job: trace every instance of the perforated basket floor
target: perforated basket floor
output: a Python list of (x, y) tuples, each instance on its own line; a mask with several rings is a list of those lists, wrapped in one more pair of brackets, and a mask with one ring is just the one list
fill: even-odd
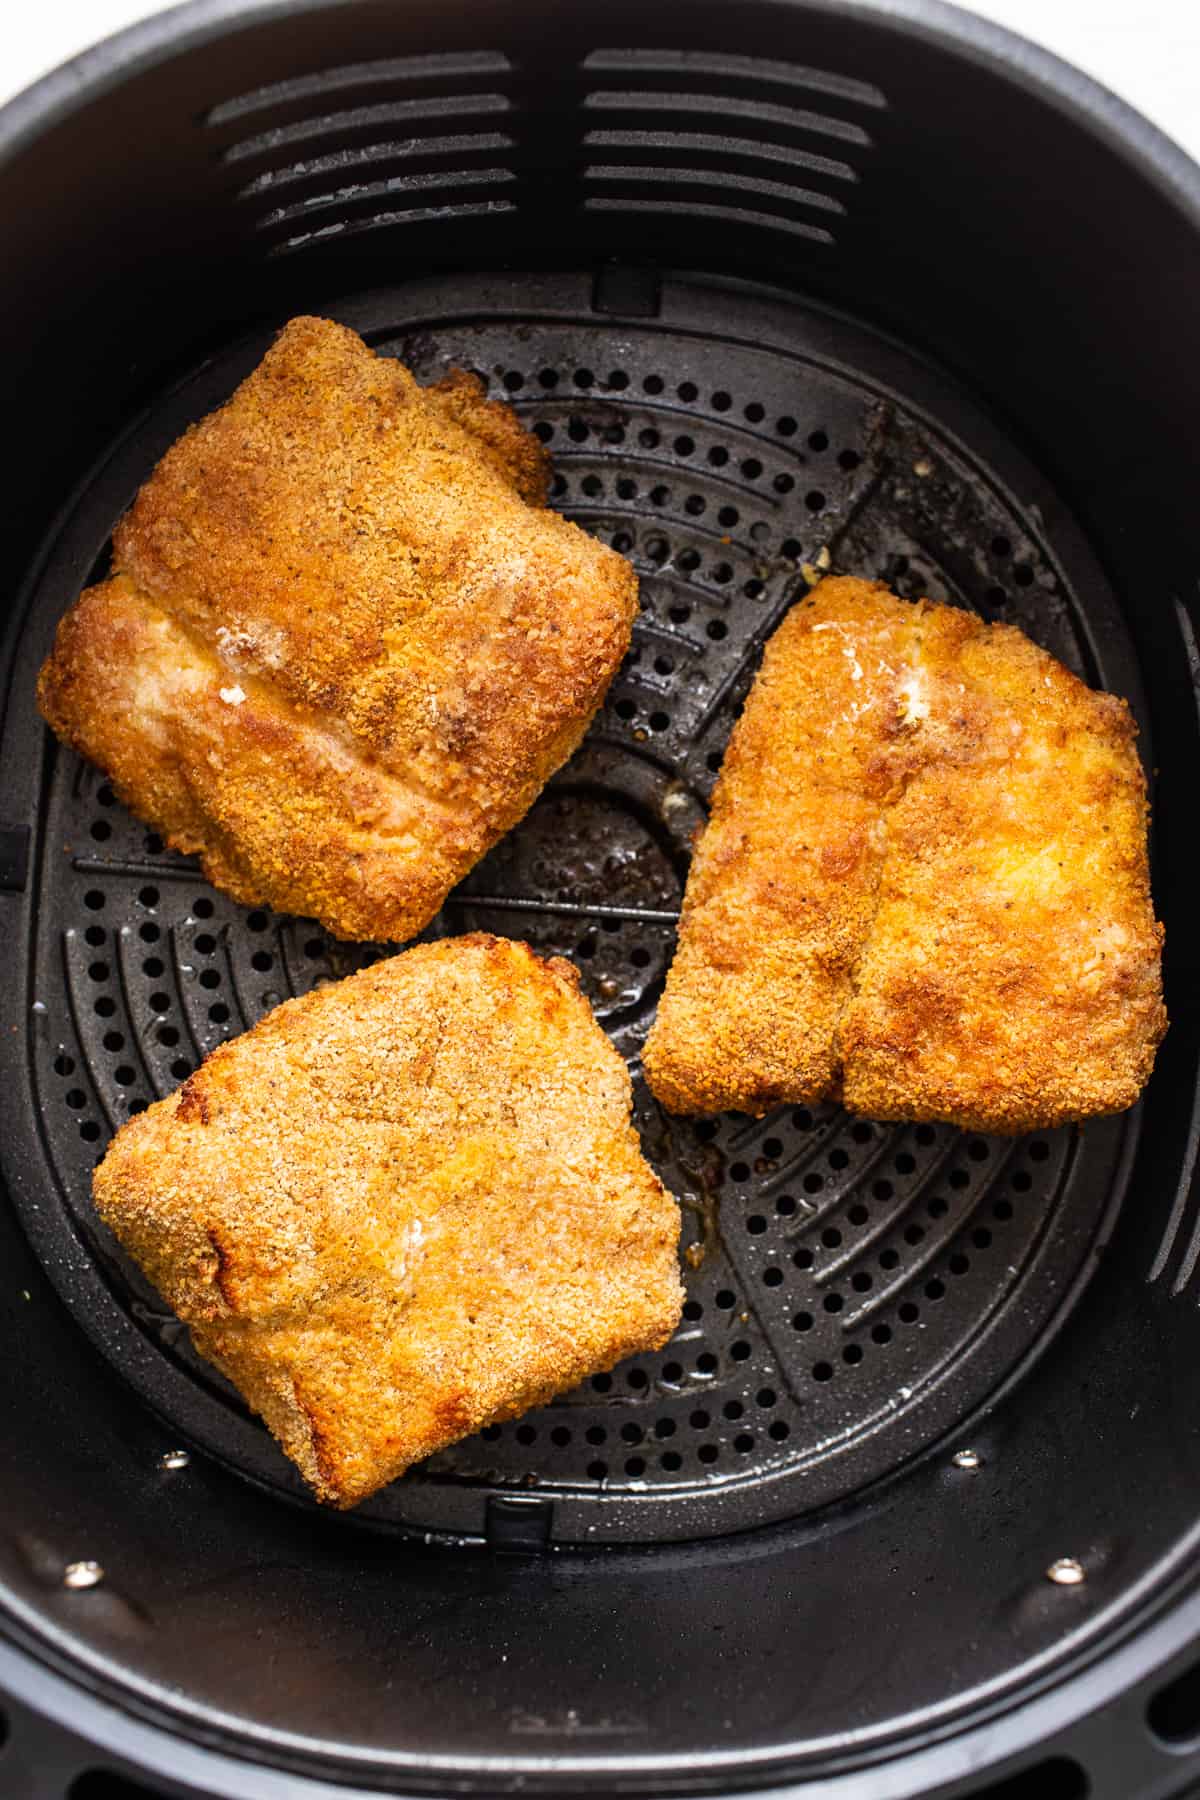
[[(830, 1503), (942, 1438), (1019, 1372), (1062, 1320), (1102, 1241), (1131, 1154), (1136, 1115), (1014, 1141), (850, 1119), (835, 1106), (698, 1122), (667, 1119), (641, 1083), (637, 1060), (670, 957), (690, 842), (764, 640), (808, 582), (828, 566), (1016, 622), (1083, 677), (1139, 700), (1131, 657), (1112, 598), (1051, 492), (964, 398), (923, 366), (839, 319), (615, 269), (599, 277), (463, 279), (412, 286), (338, 308), (337, 315), (428, 380), (455, 363), (479, 370), (550, 446), (556, 465), (554, 504), (635, 561), (643, 604), (630, 655), (586, 744), (521, 824), (451, 897), (430, 934), (488, 928), (574, 959), (594, 1008), (633, 1067), (644, 1148), (684, 1206), (685, 1319), (672, 1343), (518, 1422), (490, 1428), (411, 1473), (354, 1515), (383, 1528), (524, 1541), (631, 1541), (725, 1533)], [(99, 775), (40, 732), (43, 804), (32, 824), (31, 1011), (19, 1019), (42, 1162), (8, 1170), (29, 1234), (82, 1325), (182, 1438), (301, 1504), (309, 1504), (290, 1466), (99, 1226), (89, 1202), (89, 1174), (114, 1129), (274, 1004), (387, 951), (337, 945), (311, 923), (236, 907), (122, 810)], [(11, 704), (32, 713), (31, 680), (60, 613), (104, 560), (109, 530), (157, 458), (188, 422), (218, 404), (263, 353), (269, 333), (211, 361), (135, 423), (71, 509), (35, 581)]]

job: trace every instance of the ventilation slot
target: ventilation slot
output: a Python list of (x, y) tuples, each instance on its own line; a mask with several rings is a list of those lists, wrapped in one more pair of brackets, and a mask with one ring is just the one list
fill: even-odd
[[(386, 227), (511, 211), (515, 201), (495, 191), (514, 185), (513, 138), (494, 124), (512, 112), (512, 102), (494, 83), (511, 69), (503, 55), (485, 53), (475, 56), (421, 57), (354, 65), (262, 89), (211, 109), (207, 124), (227, 137), (220, 156), (243, 180), (236, 196), (275, 255)], [(253, 128), (243, 136), (227, 132), (230, 126)]]
[(373, 97), (434, 87), (444, 88), (449, 80), (464, 88), (474, 77), (484, 84), (512, 71), (509, 59), (500, 52), (477, 52), (388, 59), (339, 67), (263, 87), (213, 107), (204, 121), (211, 130), (267, 116), (277, 123), (291, 116), (300, 116), (314, 102), (326, 106), (333, 97), (365, 103)]
[(617, 49), (592, 52), (585, 60), (587, 70), (653, 76), (667, 75), (686, 79), (692, 87), (708, 81), (724, 90), (742, 83), (814, 92), (846, 103), (872, 109), (884, 109), (888, 102), (879, 88), (858, 79), (785, 62), (747, 56), (636, 49)]
[(774, 127), (772, 135), (786, 142), (792, 134), (830, 138), (862, 150), (871, 149), (872, 140), (866, 131), (855, 122), (794, 107), (782, 106), (754, 97), (743, 99), (732, 95), (689, 92), (618, 90), (591, 92), (583, 102), (590, 111), (624, 114), (652, 122), (665, 116), (677, 116), (684, 121), (696, 119), (711, 120), (714, 110), (719, 110), (723, 117), (739, 121), (739, 129)]
[(675, 188), (680, 185), (703, 188), (714, 193), (729, 193), (734, 204), (742, 195), (750, 204), (763, 208), (779, 207), (782, 213), (788, 214), (796, 207), (844, 215), (845, 207), (838, 199), (815, 190), (810, 190), (771, 180), (750, 178), (719, 171), (674, 167), (648, 168), (635, 165), (596, 165), (587, 169), (587, 179), (619, 191), (654, 186)]
[(498, 200), (475, 203), (458, 203), (448, 199), (443, 204), (382, 212), (358, 221), (338, 220), (316, 230), (291, 236), (272, 248), (270, 254), (275, 255), (302, 250), (331, 239), (352, 236), (378, 229), (401, 225), (409, 225), (455, 218), (479, 217), (515, 211), (515, 202)]
[[(497, 188), (516, 180), (510, 170), (491, 168), (469, 172), (460, 170), (408, 175), (315, 197), (312, 201), (277, 209), (258, 222), (260, 230), (284, 229), (287, 234), (275, 250), (293, 250), (316, 240), (333, 236), (344, 236), (388, 226), (439, 217), (448, 212), (475, 214), (512, 209), (512, 201), (486, 199), (472, 200), (464, 197), (479, 189)], [(300, 233), (291, 228), (308, 220), (320, 221)]]
[[(609, 51), (592, 54), (583, 65), (589, 75), (614, 78), (585, 95), (584, 111), (594, 123), (584, 136), (585, 149), (606, 159), (585, 166), (585, 210), (634, 213), (661, 212), (794, 235), (825, 245), (834, 242), (831, 228), (808, 215), (842, 216), (847, 211), (843, 193), (861, 178), (851, 157), (863, 158), (871, 149), (871, 135), (856, 113), (876, 111), (887, 104), (879, 90), (851, 78), (763, 59), (647, 51)], [(836, 102), (836, 111), (820, 111), (802, 102), (812, 93)], [(706, 129), (716, 115), (731, 133), (719, 136)]]
[(317, 157), (265, 171), (242, 190), (242, 198), (280, 203), (280, 215), (329, 204), (347, 195), (373, 195), (440, 164), (449, 163), (453, 169), (469, 169), (476, 165), (485, 166), (512, 152), (513, 140), (500, 132), (477, 132), (412, 140), (390, 141)]
[(790, 169), (800, 168), (835, 181), (852, 184), (860, 179), (855, 168), (843, 161), (787, 144), (741, 137), (729, 138), (701, 132), (644, 129), (640, 130), (599, 129), (585, 133), (585, 146), (592, 151), (631, 152), (639, 155), (643, 167), (661, 168), (714, 166), (727, 171), (731, 163), (737, 163), (745, 173), (758, 173), (757, 164), (782, 163)]
[(417, 149), (426, 130), (431, 138), (444, 137), (446, 125), (507, 114), (511, 105), (504, 95), (487, 93), (476, 96), (452, 94), (433, 99), (405, 100), (318, 115), (296, 123), (269, 129), (230, 145), (223, 153), (225, 162), (235, 165), (281, 157), (288, 153), (302, 152), (302, 160), (296, 165), (280, 162), (281, 168), (294, 168), (301, 174), (310, 166), (306, 156), (315, 151), (352, 166), (356, 151), (373, 146), (394, 154), (400, 137)]

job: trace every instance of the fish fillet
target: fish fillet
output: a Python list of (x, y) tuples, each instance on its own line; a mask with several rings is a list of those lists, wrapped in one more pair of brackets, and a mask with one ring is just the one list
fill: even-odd
[(638, 588), (629, 562), (544, 507), (549, 464), (541, 445), (473, 377), (459, 373), (423, 390), (397, 360), (375, 355), (351, 330), (318, 318), (295, 318), (226, 405), (190, 429), (167, 453), (114, 533), (113, 577), (85, 591), (63, 620), (39, 681), (39, 706), (59, 736), (106, 771), (124, 802), (238, 901), (314, 916), (339, 938), (401, 941), (419, 932), (475, 861), (524, 814), (549, 776), (576, 748), (629, 644)]
[(1146, 787), (1125, 702), (1089, 688), (1012, 626), (990, 625), (958, 608), (899, 600), (880, 584), (831, 577), (792, 610), (767, 646), (761, 671), (732, 736), (687, 887), (677, 952), (644, 1057), (652, 1090), (673, 1112), (750, 1111), (840, 1096), (850, 1111), (885, 1120), (941, 1120), (989, 1132), (1015, 1133), (1128, 1108), (1148, 1078), (1166, 1023), (1160, 976), (1161, 927), (1155, 922), (1148, 878)]
[(492, 1421), (514, 1416), (633, 1353), (661, 1347), (680, 1320), (679, 1208), (643, 1158), (632, 1123), (629, 1073), (593, 1018), (569, 963), (541, 960), (525, 945), (480, 934), (423, 945), (278, 1007), (250, 1031), (218, 1048), (177, 1092), (125, 1124), (93, 1177), (98, 1212), (190, 1329), (196, 1348), (236, 1384), (323, 1501), (351, 1507), (422, 1458)]

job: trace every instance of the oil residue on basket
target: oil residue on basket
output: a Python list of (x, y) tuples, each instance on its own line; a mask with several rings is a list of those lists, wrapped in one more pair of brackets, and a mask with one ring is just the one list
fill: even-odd
[(697, 1219), (701, 1236), (685, 1248), (684, 1257), (693, 1269), (699, 1268), (708, 1256), (720, 1244), (719, 1199), (724, 1173), (724, 1159), (714, 1144), (695, 1146), (699, 1154), (693, 1159), (678, 1158), (677, 1166), (688, 1184), (678, 1194), (680, 1205)]
[(670, 1119), (644, 1089), (639, 1091), (636, 1116), (644, 1151), (685, 1212), (694, 1218), (698, 1235), (682, 1250), (690, 1269), (698, 1270), (721, 1243), (719, 1212), (720, 1195), (725, 1176), (725, 1157), (717, 1144), (700, 1139), (692, 1122)]
[(644, 1011), (650, 997), (665, 977), (683, 885), (670, 854), (638, 807), (623, 793), (559, 779), (535, 805), (519, 830), (500, 842), (453, 895), (445, 911), (451, 930), (480, 929), (524, 938), (539, 954), (565, 956), (579, 967), (582, 989), (598, 1016), (611, 1027)]

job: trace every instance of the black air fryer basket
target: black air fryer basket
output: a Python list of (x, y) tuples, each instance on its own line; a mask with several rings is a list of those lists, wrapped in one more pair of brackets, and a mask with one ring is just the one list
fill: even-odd
[[(5, 248), (7, 630), (0, 903), (9, 968), (1, 1006), (0, 1795), (11, 1800), (131, 1800), (182, 1794), (268, 1800), (361, 1794), (684, 1795), (766, 1790), (828, 1800), (968, 1795), (996, 1800), (1151, 1800), (1200, 1785), (1200, 1236), (1195, 826), (1200, 545), (1200, 172), (1120, 103), (1026, 44), (931, 0), (306, 0), (251, 5), (195, 0), (80, 57), (0, 112), (0, 231)], [(106, 564), (109, 531), (164, 448), (248, 373), (287, 316), (328, 313), (431, 380), (454, 364), (479, 370), (554, 453), (556, 505), (637, 564), (644, 602), (631, 653), (586, 744), (524, 821), (451, 897), (431, 933), (489, 929), (574, 958), (590, 1000), (634, 1069), (670, 956), (691, 839), (765, 637), (827, 566), (1015, 622), (1087, 680), (1129, 696), (1153, 783), (1155, 898), (1166, 927), (1170, 1031), (1143, 1103), (1125, 1116), (1015, 1140), (849, 1119), (834, 1105), (702, 1122), (667, 1119), (635, 1079), (644, 1147), (684, 1206), (685, 1321), (668, 1347), (441, 1455), (348, 1517), (322, 1514), (268, 1438), (96, 1222), (89, 1175), (113, 1130), (278, 1001), (386, 952), (334, 943), (310, 922), (236, 907), (122, 809), (99, 774), (56, 746), (34, 712), (33, 679), (63, 608)]]

